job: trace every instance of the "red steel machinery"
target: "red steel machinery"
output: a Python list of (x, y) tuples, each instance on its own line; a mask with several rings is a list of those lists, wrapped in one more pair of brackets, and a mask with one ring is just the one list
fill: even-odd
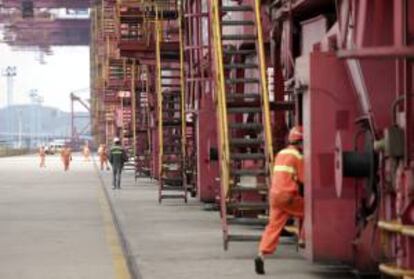
[(337, 261), (349, 263), (362, 272), (374, 272), (378, 270), (390, 276), (407, 278), (413, 275), (412, 229), (413, 218), (411, 195), (412, 175), (412, 106), (413, 58), (414, 2), (401, 0), (389, 1), (362, 1), (275, 1), (272, 7), (272, 19), (276, 41), (279, 45), (276, 50), (287, 91), (293, 90), (297, 107), (296, 122), (303, 123), (305, 135), (305, 223), (306, 243), (305, 256), (316, 261)]
[(308, 260), (345, 263), (364, 273), (381, 273), (396, 277), (414, 277), (414, 218), (412, 206), (413, 176), (413, 114), (414, 2), (410, 0), (252, 0), (118, 1), (100, 0), (95, 4), (92, 13), (92, 70), (94, 124), (97, 141), (107, 141), (116, 135), (124, 137), (124, 145), (132, 147), (137, 175), (148, 175), (159, 180), (159, 200), (170, 197), (187, 199), (187, 190), (204, 202), (214, 202), (219, 205), (225, 250), (230, 241), (256, 241), (259, 237), (257, 228), (266, 223), (268, 207), (267, 196), (274, 154), (286, 145), (286, 133), (294, 125), (304, 125), (305, 187), (305, 225), (306, 247), (302, 253)]
[[(87, 10), (91, 5), (90, 1), (84, 0), (78, 0), (72, 1), (62, 0), (58, 1), (46, 0), (33, 1), (27, 0), (3, 0), (0, 5), (0, 20), (4, 25), (4, 41), (15, 48), (20, 49), (24, 49), (36, 47), (43, 53), (51, 54), (50, 46), (84, 46), (89, 44), (90, 38), (90, 20), (88, 16)], [(65, 9), (66, 13), (62, 13), (62, 9)]]

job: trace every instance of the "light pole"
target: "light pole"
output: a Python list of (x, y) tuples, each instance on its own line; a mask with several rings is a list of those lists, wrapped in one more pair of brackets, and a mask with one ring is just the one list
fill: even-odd
[(38, 133), (40, 129), (40, 107), (44, 100), (42, 96), (37, 93), (39, 92), (35, 89), (32, 89), (29, 94), (32, 106), (32, 122), (30, 126), (31, 126), (31, 137), (32, 141), (31, 145), (35, 147), (35, 139), (38, 135)]
[(13, 104), (13, 80), (14, 78), (17, 74), (17, 70), (16, 66), (8, 66), (7, 68), (3, 70), (2, 75), (6, 77), (7, 79), (7, 106), (12, 106)]
[(7, 106), (6, 132), (12, 134), (12, 123), (12, 112), (11, 107), (13, 104), (13, 80), (14, 78), (17, 74), (17, 70), (16, 66), (8, 66), (7, 68), (2, 71), (2, 76), (5, 76), (7, 80), (7, 93), (6, 108)]

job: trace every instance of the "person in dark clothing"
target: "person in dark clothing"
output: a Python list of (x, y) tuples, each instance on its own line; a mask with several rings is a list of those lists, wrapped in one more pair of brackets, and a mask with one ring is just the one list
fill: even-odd
[(120, 144), (120, 142), (119, 138), (114, 138), (114, 145), (111, 147), (109, 156), (109, 160), (112, 166), (113, 174), (113, 189), (120, 189), (121, 179), (121, 175), (124, 164), (128, 159), (126, 152)]

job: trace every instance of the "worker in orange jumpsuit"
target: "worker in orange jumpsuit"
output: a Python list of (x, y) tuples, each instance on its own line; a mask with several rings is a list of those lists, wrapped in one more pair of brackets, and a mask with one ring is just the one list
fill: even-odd
[(61, 159), (63, 163), (64, 167), (64, 170), (67, 171), (69, 170), (70, 163), (72, 159), (71, 150), (68, 146), (65, 146), (61, 151), (60, 156), (61, 154)]
[[(269, 195), (270, 212), (269, 216), (269, 220), (261, 239), (259, 247), (258, 255), (255, 259), (255, 270), (257, 274), (264, 274), (264, 256), (274, 253), (278, 244), (280, 235), (288, 219), (293, 216), (303, 221), (304, 211), (304, 201), (299, 192), (299, 184), (303, 184), (303, 157), (302, 153), (303, 141), (303, 129), (299, 125), (290, 130), (288, 138), (289, 145), (278, 153), (275, 159), (272, 179), (272, 183)], [(304, 244), (302, 236), (302, 230), (300, 229), (299, 243), (300, 247)]]
[(90, 161), (90, 151), (89, 146), (87, 141), (86, 141), (84, 146), (83, 148), (83, 152), (84, 160), (86, 161)]
[(44, 146), (41, 146), (39, 149), (40, 164), (40, 168), (44, 168), (46, 167), (45, 163), (46, 151)]
[(108, 169), (109, 171), (108, 156), (108, 152), (107, 148), (105, 144), (101, 144), (98, 149), (98, 153), (100, 162), (100, 169), (103, 170), (105, 166), (107, 171)]

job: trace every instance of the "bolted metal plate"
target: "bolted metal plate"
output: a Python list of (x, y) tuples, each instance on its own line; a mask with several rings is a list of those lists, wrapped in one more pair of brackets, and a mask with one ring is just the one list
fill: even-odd
[(343, 178), (343, 148), (342, 144), (341, 135), (339, 131), (337, 131), (335, 141), (334, 161), (335, 163), (335, 187), (337, 196), (339, 199), (342, 195), (343, 183), (344, 176)]

